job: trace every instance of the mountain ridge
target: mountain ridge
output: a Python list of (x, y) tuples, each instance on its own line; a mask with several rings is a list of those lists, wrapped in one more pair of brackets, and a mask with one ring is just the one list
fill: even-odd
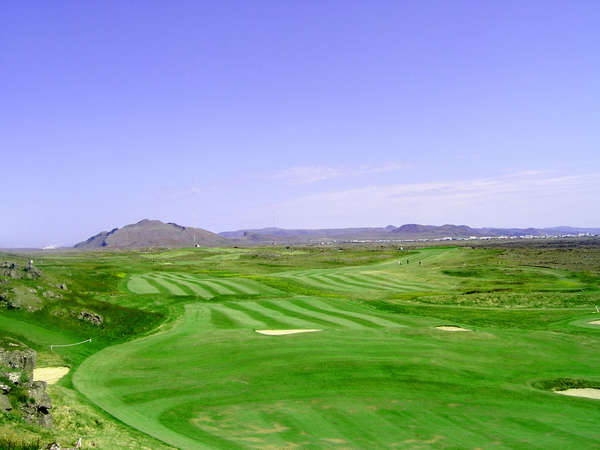
[(75, 245), (75, 249), (121, 248), (183, 247), (204, 246), (218, 246), (239, 243), (257, 244), (270, 243), (301, 244), (322, 241), (391, 240), (426, 240), (450, 238), (455, 239), (497, 237), (531, 237), (574, 235), (581, 233), (600, 234), (600, 228), (591, 228), (560, 226), (544, 228), (496, 228), (492, 227), (476, 228), (465, 225), (444, 224), (439, 226), (410, 223), (398, 226), (335, 228), (311, 229), (287, 229), (275, 227), (256, 229), (245, 229), (215, 233), (199, 228), (183, 226), (172, 222), (165, 223), (159, 220), (144, 219), (138, 222), (98, 233)]
[(561, 236), (559, 235), (586, 233), (595, 234), (600, 234), (600, 228), (592, 228), (561, 226), (542, 228), (502, 228), (488, 227), (476, 228), (465, 225), (444, 224), (440, 226), (416, 224), (412, 223), (399, 226), (388, 225), (384, 227), (370, 227), (315, 229), (288, 229), (272, 227), (257, 229), (246, 229), (222, 232), (218, 235), (228, 239), (260, 241), (262, 236), (262, 241), (301, 242), (322, 239), (348, 240), (377, 239), (399, 240), (406, 239), (430, 239), (453, 238), (488, 237)]

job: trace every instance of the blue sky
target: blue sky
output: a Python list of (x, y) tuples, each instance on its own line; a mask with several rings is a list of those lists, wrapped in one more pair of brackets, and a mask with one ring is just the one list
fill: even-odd
[(149, 217), (219, 231), (251, 227), (325, 227), (455, 223), (476, 226), (600, 226), (600, 3), (596, 1), (302, 1), (141, 2), (103, 1), (12, 2), (1, 7), (4, 19), (0, 32), (0, 164), (3, 195), (0, 204), (0, 246), (70, 245), (97, 232)]

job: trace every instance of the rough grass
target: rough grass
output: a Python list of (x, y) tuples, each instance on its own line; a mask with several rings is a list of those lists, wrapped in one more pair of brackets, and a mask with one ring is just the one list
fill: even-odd
[(39, 438), (33, 437), (29, 439), (23, 438), (20, 433), (12, 432), (7, 432), (7, 434), (0, 437), (0, 448), (4, 450), (38, 450), (41, 446), (41, 442)]

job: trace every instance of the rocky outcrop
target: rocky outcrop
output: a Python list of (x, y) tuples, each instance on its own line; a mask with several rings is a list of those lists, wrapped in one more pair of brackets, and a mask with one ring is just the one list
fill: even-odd
[(36, 361), (36, 352), (18, 341), (8, 338), (0, 338), (0, 411), (5, 412), (17, 413), (29, 422), (48, 427), (52, 426), (53, 419), (51, 415), (52, 403), (46, 391), (47, 383), (40, 381), (33, 381), (33, 372)]
[(16, 263), (8, 261), (4, 261), (0, 269), (0, 275), (10, 279), (20, 279), (24, 278), (31, 279), (36, 279), (40, 278), (42, 274), (41, 270), (34, 266), (33, 261), (30, 261), (26, 266), (22, 268)]
[(47, 427), (51, 427), (53, 423), (53, 419), (50, 413), (52, 406), (51, 400), (46, 391), (47, 383), (43, 381), (33, 381), (27, 391), (29, 398), (32, 402), (28, 402), (22, 406), (22, 409), (25, 419), (30, 422)]
[(41, 271), (37, 268), (31, 264), (29, 264), (23, 269), (25, 276), (25, 278), (32, 279), (37, 279), (41, 277)]
[(87, 311), (82, 311), (78, 313), (77, 317), (79, 320), (83, 320), (97, 326), (101, 326), (103, 323), (103, 317), (100, 315), (96, 313)]
[(13, 262), (5, 261), (2, 265), (1, 269), (0, 274), (7, 278), (14, 279), (19, 279), (23, 278), (23, 273), (20, 268), (17, 264)]
[(15, 304), (14, 293), (10, 288), (4, 286), (0, 286), (0, 288), (4, 288), (0, 292), (0, 309), (17, 309), (19, 305)]
[[(5, 394), (0, 394), (0, 411), (5, 412), (10, 412), (12, 409), (12, 405), (7, 395)], [(8, 393), (8, 389), (4, 392)]]
[(4, 339), (4, 345), (0, 345), (0, 365), (9, 369), (16, 369), (25, 372), (31, 380), (33, 377), (33, 372), (36, 362), (36, 352), (33, 350), (14, 340)]

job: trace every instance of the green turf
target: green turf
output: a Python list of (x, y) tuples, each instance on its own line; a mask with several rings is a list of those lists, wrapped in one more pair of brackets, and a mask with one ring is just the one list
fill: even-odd
[[(593, 306), (600, 303), (600, 252), (576, 248), (563, 260), (555, 250), (483, 249), (440, 247), (425, 249), (303, 249), (197, 249), (46, 256), (46, 274), (56, 280), (69, 276), (69, 291), (34, 314), (10, 311), (0, 314), (0, 328), (43, 351), (49, 341), (67, 342), (93, 336), (93, 345), (63, 349), (56, 355), (73, 366), (72, 385), (92, 402), (123, 423), (168, 444), (183, 448), (405, 448), (596, 448), (599, 444), (600, 401), (555, 395), (544, 387), (564, 378), (586, 386), (600, 384), (600, 327), (589, 324), (598, 317)], [(102, 328), (80, 323), (71, 312), (78, 308), (100, 312), (106, 320)], [(314, 333), (279, 336), (259, 335), (255, 329), (321, 329)], [(468, 334), (437, 331), (437, 325), (459, 325), (474, 330)]]
[[(433, 328), (443, 322), (406, 316), (374, 314), (343, 301), (334, 302), (311, 298), (300, 299), (189, 305), (181, 322), (169, 331), (123, 345), (108, 348), (87, 359), (75, 375), (75, 386), (114, 416), (170, 444), (181, 448), (265, 446), (345, 446), (377, 448), (423, 443), (441, 447), (455, 443), (476, 447), (549, 447), (593, 446), (597, 441), (598, 405), (590, 400), (565, 398), (531, 387), (534, 380), (566, 376), (597, 376), (597, 347), (576, 337), (544, 331), (477, 329), (472, 333), (451, 334)], [(291, 327), (322, 328), (320, 333), (271, 337), (254, 333), (253, 328), (287, 328)], [(217, 322), (210, 320), (214, 311), (228, 319)], [(270, 314), (269, 305), (278, 305), (277, 314)]]
[(171, 273), (151, 272), (149, 273), (132, 275), (127, 284), (127, 289), (136, 294), (164, 293), (168, 295), (183, 296), (190, 295), (208, 299), (221, 295), (270, 295), (277, 294), (277, 290), (261, 284), (252, 279), (242, 278), (213, 278), (199, 277), (181, 273)]

